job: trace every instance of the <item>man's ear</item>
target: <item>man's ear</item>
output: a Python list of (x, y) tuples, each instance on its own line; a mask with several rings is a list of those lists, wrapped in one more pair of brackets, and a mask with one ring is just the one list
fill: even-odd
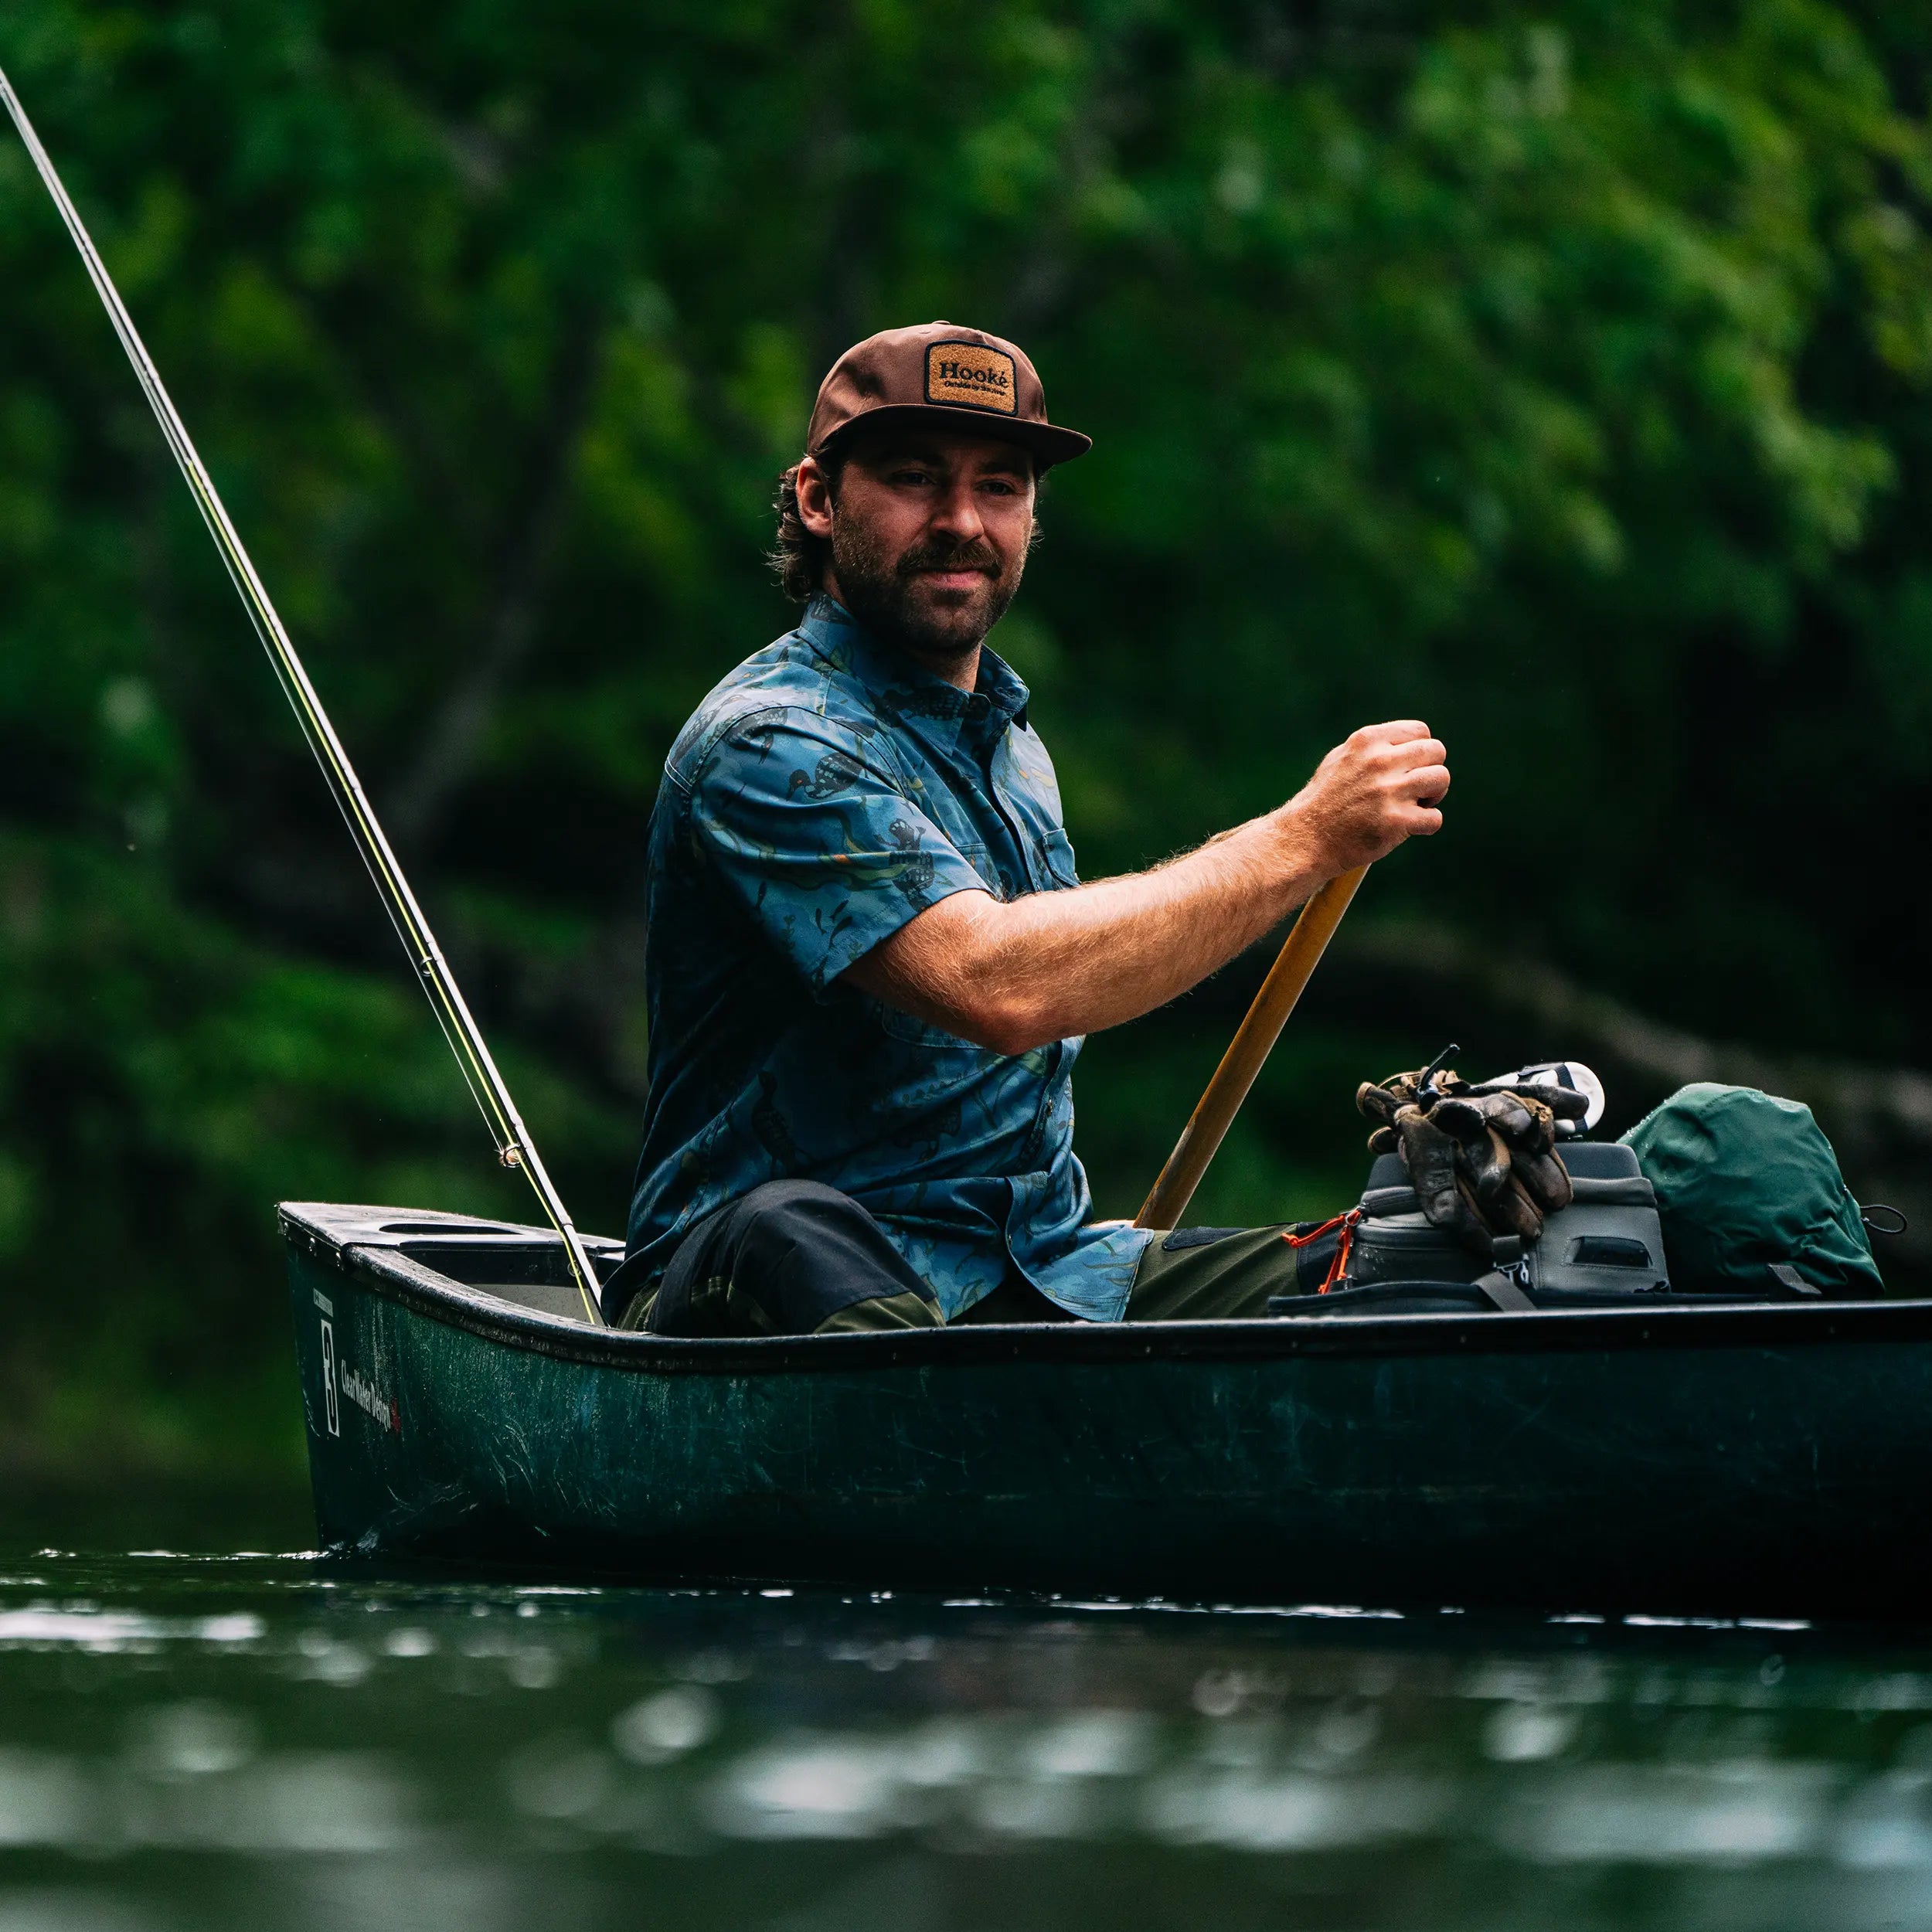
[(797, 472), (795, 487), (800, 519), (809, 536), (828, 540), (832, 536), (833, 501), (830, 479), (814, 457), (808, 456), (801, 460)]

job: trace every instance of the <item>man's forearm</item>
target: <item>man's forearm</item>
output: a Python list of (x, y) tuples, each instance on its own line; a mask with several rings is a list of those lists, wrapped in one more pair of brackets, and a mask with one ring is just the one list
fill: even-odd
[(1139, 1016), (1185, 991), (1274, 926), (1329, 877), (1378, 859), (1408, 837), (1436, 832), (1450, 780), (1443, 747), (1418, 720), (1362, 727), (1325, 757), (1309, 781), (1287, 804), (1150, 872), (1003, 903), (987, 893), (958, 893), (927, 910), (847, 969), (845, 977), (866, 992), (998, 1052), (1015, 1055), (1055, 1039), (1099, 1030)]
[(1200, 849), (1147, 872), (1002, 903), (989, 896), (964, 893), (941, 903), (852, 968), (849, 975), (868, 992), (997, 1050), (1012, 1054), (1056, 1039), (1099, 1030), (1136, 1018), (1182, 993), (1274, 927), (1321, 882), (1315, 862), (1285, 808), (1220, 835)]

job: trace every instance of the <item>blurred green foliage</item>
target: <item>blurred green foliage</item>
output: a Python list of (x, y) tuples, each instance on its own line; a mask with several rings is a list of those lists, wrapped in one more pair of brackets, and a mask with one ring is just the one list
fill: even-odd
[[(1088, 874), (1138, 865), (1277, 801), (1355, 723), (1420, 715), (1449, 740), (1458, 774), (1449, 831), (1380, 868), (1363, 905), (1474, 931), (1691, 1030), (1871, 1060), (1927, 1062), (1927, 911), (1906, 870), (1932, 791), (1932, 151), (1925, 119), (1932, 26), (1914, 9), (1794, 0), (1574, 0), (1538, 8), (1348, 0), (713, 0), (705, 6), (593, 0), (11, 1), (0, 56), (63, 168), (391, 827), (583, 1221), (621, 1226), (640, 1093), (642, 829), (669, 736), (708, 685), (789, 621), (762, 564), (774, 473), (795, 455), (815, 380), (839, 349), (877, 326), (943, 315), (1020, 338), (1094, 454), (1051, 479), (1029, 588), (998, 640), (1031, 681)], [(274, 1199), (355, 1197), (524, 1213), (483, 1137), (53, 213), (9, 135), (0, 151), (0, 1250), (17, 1429), (183, 1455), (281, 1359)], [(1202, 1201), (1211, 1219), (1271, 1219), (1332, 1197), (1359, 1164), (1348, 1088), (1441, 1043), (1396, 981), (1372, 1007), (1296, 1036)], [(1212, 1063), (1238, 998), (1213, 996), (1093, 1046), (1081, 1132), (1104, 1207), (1131, 1208)]]

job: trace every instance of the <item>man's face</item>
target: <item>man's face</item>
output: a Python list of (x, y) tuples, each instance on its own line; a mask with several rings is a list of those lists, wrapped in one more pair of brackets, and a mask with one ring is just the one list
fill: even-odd
[(860, 438), (848, 455), (834, 499), (809, 459), (799, 478), (801, 516), (815, 535), (829, 536), (832, 547), (831, 590), (860, 623), (880, 637), (940, 663), (968, 655), (1003, 614), (1019, 586), (1033, 528), (1035, 488), (1031, 457), (1014, 445), (965, 432), (923, 428)]

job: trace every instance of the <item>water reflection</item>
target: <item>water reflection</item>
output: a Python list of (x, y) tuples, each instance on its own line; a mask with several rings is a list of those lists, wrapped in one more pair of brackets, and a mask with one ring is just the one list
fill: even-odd
[(1274, 1926), (1932, 1928), (1932, 1650), (1917, 1642), (1767, 1624), (1563, 1619), (1518, 1624), (1308, 1611), (1235, 1615), (1179, 1609), (464, 1584), (366, 1577), (301, 1559), (82, 1558), (46, 1552), (0, 1571), (0, 1927), (413, 1926), (625, 1925), (947, 1927)]

